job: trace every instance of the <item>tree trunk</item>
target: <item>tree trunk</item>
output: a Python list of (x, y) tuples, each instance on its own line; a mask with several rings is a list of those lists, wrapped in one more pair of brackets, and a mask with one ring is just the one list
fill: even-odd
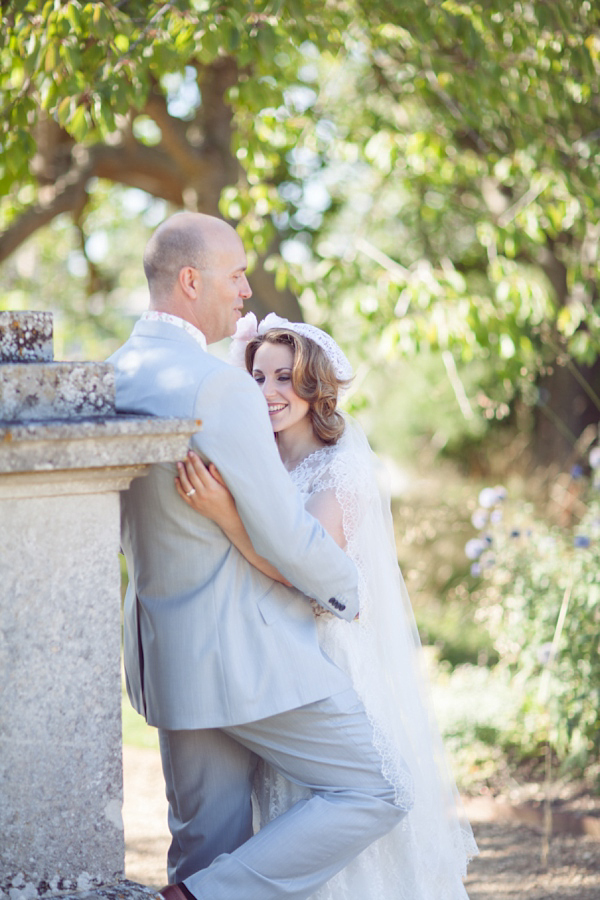
[[(535, 411), (532, 449), (535, 463), (542, 465), (558, 464), (564, 467), (580, 461), (576, 459), (575, 444), (586, 427), (599, 421), (600, 415), (600, 359), (592, 367), (579, 367), (564, 353), (565, 361), (561, 366), (556, 360), (549, 373), (538, 378), (539, 401)], [(538, 261), (554, 291), (557, 310), (570, 303), (566, 268), (555, 252), (554, 242), (549, 239), (545, 247), (540, 250)], [(551, 341), (556, 347), (557, 358), (561, 355), (562, 337), (556, 333)]]
[[(588, 425), (597, 425), (600, 420), (600, 407), (582, 385), (581, 379), (596, 397), (600, 397), (600, 359), (591, 367), (575, 367), (572, 363), (567, 366), (555, 366), (551, 374), (543, 376), (539, 381), (540, 401), (535, 411), (532, 447), (535, 462), (540, 465), (557, 464), (564, 468), (585, 460), (578, 460), (574, 445)], [(580, 377), (574, 376), (573, 371), (577, 372)]]

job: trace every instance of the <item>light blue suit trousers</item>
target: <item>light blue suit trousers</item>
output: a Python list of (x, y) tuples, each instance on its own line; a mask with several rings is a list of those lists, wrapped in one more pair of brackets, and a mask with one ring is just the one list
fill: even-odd
[[(373, 747), (371, 729), (360, 701), (352, 688), (332, 697), (252, 723), (220, 729), (177, 732), (160, 731), (160, 739), (173, 838), (169, 856), (169, 882), (184, 882), (197, 900), (301, 900), (308, 897), (361, 852), (367, 845), (393, 828), (406, 813), (394, 805), (394, 790), (381, 773), (381, 760)], [(262, 757), (289, 779), (312, 790), (313, 797), (299, 802), (252, 837), (251, 785), (258, 757)], [(185, 784), (179, 779), (175, 789), (173, 768), (186, 772)]]

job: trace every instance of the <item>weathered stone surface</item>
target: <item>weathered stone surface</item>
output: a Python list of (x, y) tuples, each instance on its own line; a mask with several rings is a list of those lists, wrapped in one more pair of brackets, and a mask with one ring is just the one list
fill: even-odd
[[(76, 883), (63, 879), (53, 886), (53, 893), (60, 893), (61, 900), (161, 900), (161, 896), (153, 889), (129, 880), (124, 879), (92, 889), (86, 872), (82, 874)], [(35, 900), (40, 895), (27, 886), (22, 875), (16, 877), (13, 883), (5, 883), (4, 888), (0, 888), (0, 900)]]
[(32, 362), (27, 366), (17, 363), (8, 363), (0, 366), (0, 419), (6, 421), (22, 421), (77, 418), (115, 414), (115, 382), (114, 367), (108, 363), (86, 362)]
[(0, 894), (12, 900), (33, 900), (60, 892), (82, 890), (111, 883), (123, 876), (124, 848), (121, 814), (122, 795), (120, 641), (119, 492), (152, 463), (170, 464), (185, 455), (191, 433), (199, 428), (197, 421), (118, 416), (101, 420), (3, 425), (0, 429), (0, 791)]
[(191, 434), (201, 425), (197, 421), (115, 415), (114, 367), (105, 363), (53, 363), (52, 358), (52, 319), (48, 313), (0, 313), (0, 899), (5, 900), (36, 900), (58, 894), (80, 900), (149, 900), (155, 892), (123, 880), (124, 846), (122, 816), (121, 691), (120, 649), (121, 627), (119, 545), (119, 493), (153, 464), (171, 465), (185, 455)]
[(123, 875), (123, 857), (120, 692), (120, 645), (119, 494), (115, 491), (53, 498), (45, 496), (0, 500), (0, 570), (2, 574), (2, 601), (0, 608), (0, 781), (3, 790), (0, 808), (0, 885), (22, 873), (26, 882), (36, 886), (37, 894), (51, 893), (61, 879), (76, 884), (85, 872), (88, 885), (103, 884)]
[(53, 359), (53, 329), (52, 316), (51, 312), (26, 311), (1, 311), (0, 316), (0, 362), (15, 362), (48, 361)]
[(24, 424), (0, 422), (0, 473), (40, 472), (143, 464), (172, 461), (185, 458), (190, 436), (202, 426), (199, 420), (165, 419), (130, 416), (116, 416), (111, 418), (63, 422), (45, 422)]

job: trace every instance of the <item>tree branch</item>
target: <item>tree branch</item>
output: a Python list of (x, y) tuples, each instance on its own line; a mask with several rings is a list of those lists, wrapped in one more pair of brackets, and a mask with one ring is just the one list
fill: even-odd
[[(0, 236), (0, 262), (4, 260), (38, 229), (48, 224), (58, 215), (80, 209), (87, 201), (86, 185), (91, 177), (99, 177), (143, 190), (178, 206), (182, 206), (185, 181), (178, 173), (170, 157), (159, 149), (145, 146), (135, 142), (115, 146), (97, 145), (88, 150), (81, 147), (75, 148), (72, 155), (72, 165), (66, 174), (58, 178), (54, 184), (40, 187), (38, 201), (22, 213)], [(212, 175), (211, 166), (204, 166), (203, 176), (210, 181)]]
[(166, 150), (176, 165), (190, 177), (196, 177), (200, 154), (197, 147), (192, 146), (188, 140), (187, 133), (190, 123), (170, 115), (168, 111), (165, 97), (154, 87), (149, 93), (143, 112), (151, 118), (161, 130), (161, 147)]
[(62, 213), (74, 210), (83, 205), (87, 199), (86, 184), (93, 173), (88, 157), (78, 165), (73, 166), (68, 173), (57, 180), (55, 184), (42, 187), (39, 192), (39, 201), (27, 209), (0, 237), (0, 262), (4, 260), (38, 229), (48, 224), (56, 217)]

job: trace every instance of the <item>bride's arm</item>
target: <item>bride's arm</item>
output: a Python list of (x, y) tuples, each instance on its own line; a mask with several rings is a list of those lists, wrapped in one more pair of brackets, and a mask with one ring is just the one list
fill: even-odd
[[(175, 479), (176, 489), (182, 499), (191, 507), (217, 524), (242, 555), (257, 569), (269, 577), (291, 587), (289, 582), (265, 559), (256, 553), (238, 513), (233, 497), (223, 482), (214, 466), (206, 467), (198, 455), (190, 451), (185, 463), (178, 463), (179, 476)], [(189, 497), (188, 493), (193, 489), (194, 493)]]
[(330, 535), (342, 549), (346, 549), (346, 539), (343, 526), (343, 511), (332, 487), (325, 490), (319, 490), (311, 495), (305, 505), (306, 510), (318, 520)]

